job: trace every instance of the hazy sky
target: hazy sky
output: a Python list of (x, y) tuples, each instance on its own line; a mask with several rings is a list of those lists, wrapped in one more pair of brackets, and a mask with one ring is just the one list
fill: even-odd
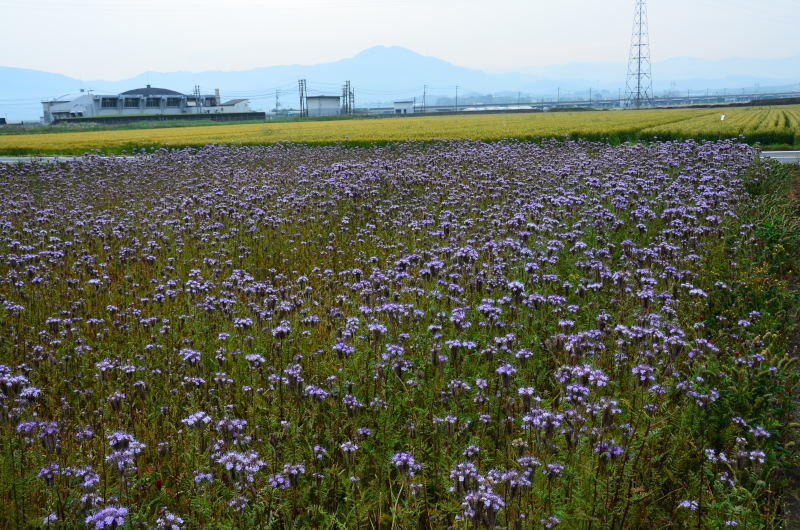
[[(147, 71), (239, 70), (279, 64), (316, 64), (345, 58), (374, 45), (399, 45), (464, 66), (490, 70), (504, 70), (556, 63), (625, 60), (628, 49), (635, 0), (334, 0), (0, 0), (0, 65), (39, 69), (83, 79), (119, 80)], [(800, 55), (799, 0), (648, 0), (653, 61), (687, 55), (712, 59), (728, 57), (781, 57)]]

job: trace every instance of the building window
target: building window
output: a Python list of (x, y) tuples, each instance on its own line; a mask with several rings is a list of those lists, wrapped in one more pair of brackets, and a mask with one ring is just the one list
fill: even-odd
[(146, 100), (146, 107), (149, 108), (159, 108), (161, 104), (161, 98), (155, 97), (148, 97)]
[(217, 104), (215, 98), (206, 98), (205, 101), (204, 105), (207, 106), (216, 106)]
[(140, 98), (124, 98), (124, 107), (127, 108), (138, 108), (140, 103)]
[(105, 97), (101, 99), (101, 108), (116, 108), (118, 104), (118, 98), (109, 98)]
[(173, 97), (168, 97), (166, 102), (166, 106), (169, 107), (179, 107), (181, 103), (181, 98)]

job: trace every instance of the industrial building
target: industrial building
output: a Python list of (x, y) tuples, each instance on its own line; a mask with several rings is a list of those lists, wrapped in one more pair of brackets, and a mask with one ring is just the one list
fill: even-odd
[(320, 117), (340, 115), (342, 112), (340, 100), (340, 96), (332, 96), (320, 95), (318, 96), (307, 96), (306, 101), (307, 115), (310, 117)]
[(413, 114), (415, 111), (415, 100), (404, 100), (402, 101), (394, 101), (393, 104), (394, 114)]
[(184, 94), (172, 90), (148, 86), (114, 95), (83, 92), (70, 96), (63, 96), (55, 100), (42, 102), (43, 110), (43, 123), (50, 124), (63, 120), (72, 120), (89, 121), (88, 118), (117, 118), (121, 117), (132, 118), (141, 117), (145, 119), (153, 117), (183, 116), (189, 114), (204, 115), (231, 114), (253, 114), (246, 99), (235, 99), (222, 103), (219, 90), (212, 94)]

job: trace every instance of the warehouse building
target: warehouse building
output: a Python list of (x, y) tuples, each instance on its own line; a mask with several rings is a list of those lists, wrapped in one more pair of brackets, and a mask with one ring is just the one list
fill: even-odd
[(402, 101), (393, 101), (394, 114), (413, 114), (415, 111), (415, 100), (404, 100)]
[(223, 104), (218, 90), (213, 94), (195, 94), (187, 95), (172, 90), (148, 86), (118, 94), (95, 94), (84, 92), (70, 96), (64, 96), (55, 100), (42, 102), (44, 123), (50, 124), (60, 120), (107, 117), (141, 117), (145, 120), (149, 117), (161, 117), (173, 115), (204, 114), (252, 113), (247, 99), (233, 99)]
[(307, 112), (308, 116), (313, 117), (336, 116), (341, 114), (340, 96), (329, 96), (322, 95), (318, 96), (307, 96), (306, 98)]

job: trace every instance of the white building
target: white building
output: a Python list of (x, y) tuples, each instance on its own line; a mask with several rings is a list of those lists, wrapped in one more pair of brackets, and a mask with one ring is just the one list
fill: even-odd
[(221, 112), (227, 112), (225, 113), (236, 112), (251, 112), (248, 99), (233, 99), (221, 104)]
[(341, 111), (340, 96), (327, 96), (322, 95), (318, 96), (306, 96), (306, 103), (309, 117), (319, 117), (340, 115)]
[(397, 101), (393, 102), (394, 112), (396, 114), (413, 114), (415, 111), (415, 100), (404, 100), (402, 101)]
[(116, 95), (85, 93), (63, 96), (55, 100), (43, 101), (43, 120), (47, 125), (58, 119), (75, 118), (150, 115), (232, 113), (251, 112), (248, 100), (235, 99), (222, 104), (219, 89), (214, 94), (188, 95), (167, 89), (147, 87), (127, 91)]

